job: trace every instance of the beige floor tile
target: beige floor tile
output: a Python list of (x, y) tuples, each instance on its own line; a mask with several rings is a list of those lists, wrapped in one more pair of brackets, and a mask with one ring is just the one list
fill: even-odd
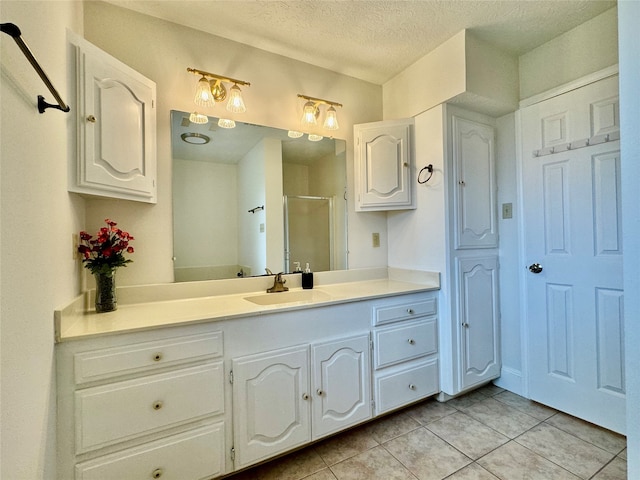
[(487, 396), (494, 396), (501, 393), (505, 391), (506, 390), (502, 388), (490, 383), (479, 389), (478, 391), (483, 394)]
[(597, 472), (612, 459), (614, 455), (546, 423), (542, 423), (518, 437), (515, 441), (529, 449), (582, 478), (588, 479)]
[(349, 459), (332, 466), (330, 469), (338, 480), (416, 480), (415, 476), (386, 450), (381, 445)]
[(233, 480), (299, 480), (326, 468), (327, 466), (319, 455), (312, 448), (308, 448), (290, 454), (280, 459), (275, 460), (247, 471), (242, 474), (236, 479), (236, 475), (230, 478)]
[(522, 411), (531, 416), (540, 420), (545, 420), (558, 412), (556, 410), (507, 391), (505, 391), (493, 397), (495, 399), (510, 406)]
[(563, 413), (559, 413), (545, 421), (548, 423), (560, 429), (608, 451), (615, 454), (620, 453), (626, 446), (626, 438), (622, 435), (610, 431), (572, 416)]
[(617, 456), (612, 462), (607, 465), (599, 472), (593, 478), (593, 480), (627, 480), (627, 464), (625, 460)]
[(421, 426), (419, 423), (404, 412), (400, 412), (391, 414), (364, 427), (368, 434), (379, 443), (381, 444), (391, 439), (404, 434)]
[(479, 391), (475, 389), (474, 391), (452, 399), (445, 403), (448, 405), (457, 409), (463, 409), (468, 407), (479, 402), (487, 399), (488, 397)]
[(457, 412), (430, 424), (425, 427), (472, 459), (476, 459), (486, 454), (504, 444), (508, 442), (509, 438), (499, 433), (465, 414), (461, 412)]
[(506, 436), (510, 438), (514, 438), (541, 422), (541, 421), (530, 416), (519, 410), (502, 403), (492, 398), (488, 398), (463, 409), (463, 412)]
[(578, 480), (579, 478), (570, 472), (554, 464), (548, 460), (533, 452), (513, 441), (511, 441), (478, 460), (477, 462), (483, 467), (501, 479), (508, 480)]
[(472, 463), (450, 476), (445, 479), (448, 480), (500, 480), (496, 476), (492, 474), (480, 466), (476, 463)]
[(428, 400), (428, 401), (418, 404), (404, 411), (409, 415), (409, 416), (423, 425), (426, 425), (458, 411), (458, 410), (450, 406), (446, 403), (433, 400)]
[(329, 468), (327, 468), (322, 470), (307, 477), (304, 477), (304, 480), (337, 480)]
[(360, 427), (323, 441), (315, 446), (315, 451), (319, 454), (326, 464), (330, 466), (379, 445), (379, 444), (371, 435), (368, 427)]
[(440, 480), (469, 464), (471, 460), (428, 430), (420, 428), (383, 444), (386, 449), (405, 466), (420, 480)]

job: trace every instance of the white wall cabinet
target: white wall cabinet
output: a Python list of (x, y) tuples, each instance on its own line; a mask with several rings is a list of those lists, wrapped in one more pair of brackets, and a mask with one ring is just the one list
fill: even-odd
[(456, 249), (496, 248), (498, 244), (496, 209), (495, 143), (495, 130), (492, 126), (453, 115), (451, 119), (452, 155), (454, 202), (454, 240)]
[(233, 360), (233, 393), (236, 466), (242, 468), (371, 418), (369, 333), (360, 336), (311, 345), (296, 346), (244, 357)]
[(152, 203), (156, 203), (156, 87), (155, 83), (80, 37), (69, 34), (69, 43), (72, 56), (75, 60), (74, 69), (77, 94), (77, 107), (75, 111), (77, 130), (76, 135), (77, 155), (70, 160), (68, 189), (72, 192)]
[(377, 211), (411, 209), (415, 208), (415, 196), (413, 188), (413, 146), (412, 139), (413, 119), (408, 119), (354, 125), (355, 161), (356, 211)]
[(463, 390), (483, 383), (500, 375), (500, 353), (498, 300), (498, 260), (496, 256), (462, 258), (457, 260), (457, 292), (461, 349), (460, 383)]

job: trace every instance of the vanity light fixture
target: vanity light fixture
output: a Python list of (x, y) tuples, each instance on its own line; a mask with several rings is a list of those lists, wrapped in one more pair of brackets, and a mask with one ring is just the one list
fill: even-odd
[[(194, 101), (197, 105), (209, 107), (214, 107), (216, 102), (221, 102), (226, 99), (228, 93), (229, 99), (226, 107), (230, 112), (237, 113), (244, 113), (246, 109), (239, 85), (246, 86), (250, 86), (250, 83), (245, 81), (226, 77), (200, 70), (191, 68), (187, 68), (188, 72), (201, 76), (197, 86), (196, 95)], [(226, 83), (232, 85), (227, 91)]]
[(302, 137), (304, 134), (304, 133), (299, 131), (289, 130), (288, 133), (288, 137), (295, 139), (298, 138)]
[(337, 130), (339, 126), (337, 118), (337, 113), (335, 107), (342, 107), (342, 104), (327, 100), (298, 94), (298, 97), (307, 100), (303, 107), (303, 115), (301, 121), (302, 127), (312, 127), (317, 125), (317, 120), (320, 114), (320, 105), (328, 105), (323, 126), (327, 130)]
[(308, 140), (313, 142), (317, 142), (323, 139), (324, 137), (320, 135), (313, 134), (309, 134), (308, 136)]
[(196, 124), (204, 124), (208, 123), (208, 118), (205, 114), (201, 114), (196, 111), (190, 114), (189, 119), (190, 122)]

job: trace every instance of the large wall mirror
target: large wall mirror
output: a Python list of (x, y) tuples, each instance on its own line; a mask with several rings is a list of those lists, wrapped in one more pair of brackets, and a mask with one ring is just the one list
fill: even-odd
[(311, 142), (306, 135), (292, 139), (285, 130), (237, 122), (234, 128), (220, 128), (217, 118), (209, 117), (207, 124), (192, 123), (187, 112), (171, 111), (173, 175), (174, 272), (176, 281), (194, 281), (262, 275), (268, 267), (273, 273), (294, 271), (297, 263), (304, 269), (307, 262), (314, 271), (347, 269), (346, 141), (327, 138)]

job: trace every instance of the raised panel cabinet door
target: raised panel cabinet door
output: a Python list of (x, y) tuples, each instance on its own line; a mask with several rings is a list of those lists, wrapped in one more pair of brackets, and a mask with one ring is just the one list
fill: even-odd
[(460, 362), (460, 385), (462, 390), (498, 377), (501, 369), (499, 333), (498, 268), (497, 256), (488, 256), (484, 257), (464, 258), (457, 259), (458, 269), (458, 291), (461, 355)]
[(78, 44), (75, 48), (78, 96), (77, 120), (78, 124), (78, 154), (75, 168), (71, 175), (70, 190), (82, 193), (156, 203), (156, 114), (155, 107), (156, 87), (155, 83), (82, 39), (76, 39)]
[(239, 358), (232, 360), (235, 450), (235, 467), (241, 468), (311, 441), (310, 416), (309, 367), (309, 345), (302, 345)]
[(495, 175), (495, 134), (492, 126), (465, 119), (454, 115), (452, 119), (452, 133), (453, 137), (452, 148), (454, 175), (454, 233), (455, 249), (471, 248), (497, 248), (496, 188)]
[(313, 382), (312, 421), (313, 440), (319, 438), (371, 418), (370, 351), (369, 333), (355, 337), (314, 345), (312, 347)]
[(356, 210), (361, 211), (408, 209), (415, 208), (412, 190), (412, 161), (413, 151), (411, 134), (413, 119), (369, 123), (354, 126), (354, 134), (356, 145), (356, 169), (357, 193)]

